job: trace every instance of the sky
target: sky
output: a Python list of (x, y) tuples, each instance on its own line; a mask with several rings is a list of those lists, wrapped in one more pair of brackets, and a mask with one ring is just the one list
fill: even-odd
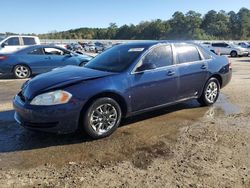
[(0, 4), (1, 8), (0, 25), (0, 33), (10, 32), (19, 33), (34, 33), (38, 34), (45, 33), (52, 31), (63, 31), (83, 27), (108, 27), (110, 23), (115, 23), (119, 26), (126, 24), (137, 24), (143, 21), (148, 21), (156, 19), (160, 19), (167, 20), (171, 18), (175, 11), (180, 11), (185, 13), (191, 10), (204, 14), (210, 10), (224, 10), (228, 12), (232, 10), (236, 12), (243, 7), (250, 8), (250, 0), (239, 0), (235, 1), (227, 0), (151, 0), (6, 0), (1, 0)]

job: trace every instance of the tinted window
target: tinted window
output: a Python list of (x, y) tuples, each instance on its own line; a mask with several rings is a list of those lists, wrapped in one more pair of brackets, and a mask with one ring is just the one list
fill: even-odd
[(121, 72), (126, 70), (146, 49), (143, 45), (118, 45), (102, 53), (96, 57), (87, 64), (86, 63), (85, 67), (104, 71), (115, 72)]
[(172, 51), (170, 46), (160, 46), (155, 48), (146, 55), (143, 60), (143, 63), (147, 63), (154, 64), (156, 67), (157, 68), (166, 66), (174, 64), (173, 63), (173, 58)]
[(200, 55), (196, 47), (192, 45), (175, 45), (177, 52), (177, 57), (179, 61), (179, 63), (184, 63), (189, 62), (200, 61), (201, 59)]
[(213, 43), (212, 46), (215, 47), (227, 47), (229, 45), (225, 43)]
[(208, 51), (201, 47), (199, 47), (199, 49), (205, 59), (211, 59), (211, 56)]
[(11, 38), (10, 38), (4, 42), (7, 44), (5, 45), (14, 46), (20, 45), (19, 38), (17, 37), (13, 37)]
[(44, 55), (43, 49), (41, 48), (38, 48), (34, 49), (27, 54), (38, 55)]
[(34, 38), (27, 37), (23, 37), (24, 46), (25, 45), (35, 45), (36, 43)]

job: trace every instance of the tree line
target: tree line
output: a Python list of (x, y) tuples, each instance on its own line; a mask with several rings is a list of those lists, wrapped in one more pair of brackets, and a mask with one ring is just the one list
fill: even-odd
[(185, 14), (178, 11), (174, 13), (171, 19), (167, 20), (163, 20), (159, 19), (151, 21), (145, 21), (136, 25), (132, 24), (128, 25), (126, 24), (120, 27), (119, 27), (114, 23), (110, 23), (109, 27), (105, 28), (82, 28), (59, 32), (51, 32), (39, 35), (40, 38), (45, 39), (114, 39), (151, 40), (159, 40), (163, 39), (169, 40), (173, 39), (186, 40), (245, 40), (250, 39), (250, 10), (246, 8), (241, 8), (237, 13), (233, 11), (227, 12), (222, 10), (218, 12), (213, 10), (209, 11), (203, 16), (199, 13), (194, 11), (190, 11)]

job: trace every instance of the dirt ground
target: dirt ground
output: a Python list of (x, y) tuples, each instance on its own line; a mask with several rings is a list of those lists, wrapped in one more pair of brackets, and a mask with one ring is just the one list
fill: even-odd
[(233, 77), (231, 83), (226, 87), (222, 89), (218, 102), (212, 107), (200, 107), (196, 101), (190, 101), (170, 107), (124, 120), (122, 126), (110, 137), (94, 141), (78, 133), (67, 135), (58, 135), (28, 131), (18, 126), (13, 119), (13, 111), (11, 105), (11, 99), (17, 92), (24, 80), (0, 79), (0, 187), (106, 187), (185, 187), (224, 187), (237, 187), (250, 188), (250, 182), (250, 57), (232, 59), (233, 71)]

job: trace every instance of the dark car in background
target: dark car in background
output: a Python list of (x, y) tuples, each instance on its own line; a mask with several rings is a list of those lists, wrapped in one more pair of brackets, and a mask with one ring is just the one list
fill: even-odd
[(232, 75), (231, 65), (227, 57), (215, 55), (200, 46), (191, 43), (165, 42), (144, 42), (142, 43), (130, 43), (116, 46), (104, 52), (93, 59), (83, 67), (70, 66), (58, 69), (38, 76), (26, 82), (23, 86), (21, 91), (17, 94), (13, 100), (16, 121), (26, 128), (36, 130), (63, 133), (69, 133), (81, 128), (89, 135), (94, 138), (100, 138), (105, 137), (113, 133), (120, 124), (122, 117), (127, 117), (152, 110), (157, 109), (191, 99), (196, 99), (203, 105), (211, 105), (215, 103), (219, 95), (220, 89), (229, 83)]
[(35, 45), (18, 51), (10, 54), (0, 54), (0, 74), (7, 75), (11, 74), (20, 79), (27, 78), (33, 75), (44, 73), (50, 71), (55, 68), (62, 67), (67, 65), (71, 65), (82, 66), (92, 59), (92, 57), (87, 55), (81, 55), (74, 53), (62, 48), (56, 46), (46, 45)]

